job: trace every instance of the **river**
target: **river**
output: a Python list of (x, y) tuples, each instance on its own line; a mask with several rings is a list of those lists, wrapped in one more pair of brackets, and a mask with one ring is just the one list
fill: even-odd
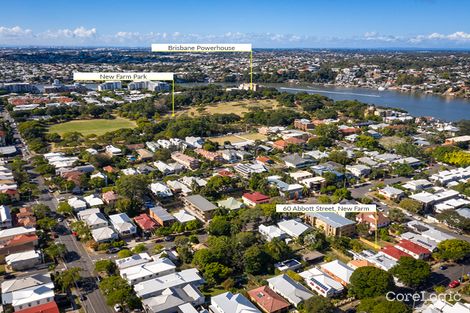
[(272, 84), (269, 86), (276, 87), (278, 90), (293, 93), (302, 92), (315, 93), (324, 95), (335, 100), (356, 100), (367, 103), (374, 104), (379, 106), (399, 108), (407, 111), (414, 116), (431, 116), (448, 121), (457, 121), (463, 119), (470, 119), (470, 99), (466, 99), (454, 97), (446, 97), (435, 95), (416, 93), (410, 93), (388, 90), (381, 91), (365, 88), (354, 88), (326, 86), (307, 86), (279, 84)]

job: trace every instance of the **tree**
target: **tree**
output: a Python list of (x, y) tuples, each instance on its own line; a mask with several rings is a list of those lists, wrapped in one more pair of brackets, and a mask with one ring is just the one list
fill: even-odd
[(57, 208), (57, 212), (64, 215), (71, 216), (73, 213), (73, 208), (66, 202), (60, 202)]
[(388, 216), (391, 221), (399, 223), (403, 223), (405, 219), (405, 214), (400, 210), (396, 208), (391, 208), (388, 212)]
[(389, 273), (376, 267), (367, 266), (365, 267), (360, 267), (354, 271), (350, 278), (350, 292), (354, 295), (359, 299), (379, 296), (383, 295), (394, 288), (393, 276)]
[(55, 228), (58, 224), (57, 220), (49, 217), (44, 217), (44, 218), (37, 220), (37, 224), (41, 230), (42, 229), (45, 230), (50, 231)]
[(120, 251), (119, 251), (117, 255), (118, 255), (118, 258), (126, 258), (131, 256), (134, 254), (128, 249), (124, 249)]
[(389, 272), (396, 277), (404, 284), (412, 288), (416, 288), (424, 284), (431, 274), (431, 269), (430, 265), (426, 262), (422, 260), (417, 260), (411, 257), (401, 257), (397, 263)]
[(95, 266), (95, 271), (98, 272), (105, 272), (109, 275), (114, 275), (116, 272), (117, 268), (115, 263), (111, 260), (103, 259), (105, 260), (100, 260), (96, 261)]
[(456, 239), (449, 239), (443, 241), (438, 244), (438, 251), (433, 254), (434, 257), (441, 260), (445, 260), (458, 261), (462, 260), (470, 255), (470, 243), (464, 240)]
[(305, 313), (332, 313), (336, 311), (334, 306), (329, 298), (327, 298), (320, 296), (316, 295), (306, 300), (305, 300), (301, 306), (301, 308), (300, 312)]
[(60, 243), (56, 244), (55, 242), (48, 247), (44, 249), (44, 251), (49, 257), (55, 261), (60, 257), (64, 257), (67, 251), (65, 245)]
[(93, 238), (91, 232), (91, 231), (87, 224), (83, 221), (75, 221), (71, 223), (70, 222), (70, 226), (73, 231), (76, 232), (79, 238), (85, 240), (90, 240)]
[(135, 294), (131, 286), (124, 279), (117, 275), (113, 275), (105, 278), (100, 282), (99, 287), (102, 293), (106, 296), (107, 304), (110, 305), (120, 304), (127, 305), (131, 309), (139, 308), (141, 304), (140, 301)]
[(268, 267), (269, 261), (270, 263), (269, 256), (260, 247), (255, 245), (247, 249), (243, 255), (244, 270), (247, 274), (251, 274), (255, 275), (265, 273), (269, 271)]
[(132, 249), (132, 253), (137, 254), (144, 252), (148, 249), (147, 248), (144, 243), (141, 243), (137, 245)]
[(50, 207), (44, 204), (36, 204), (32, 206), (33, 212), (37, 219), (41, 219), (49, 215), (51, 211)]
[(209, 224), (208, 229), (209, 234), (217, 236), (226, 236), (230, 234), (231, 225), (227, 218), (223, 216), (215, 216), (211, 221)]
[(372, 313), (411, 313), (412, 309), (402, 302), (396, 301), (390, 301), (383, 297), (377, 297), (375, 298), (370, 298), (362, 299), (360, 303), (357, 308), (357, 312)]
[(213, 285), (218, 284), (227, 279), (232, 272), (232, 270), (228, 267), (217, 262), (213, 262), (208, 264), (207, 264), (204, 269), (204, 278), (206, 279), (207, 283)]
[(392, 170), (393, 173), (399, 176), (409, 177), (410, 176), (414, 173), (414, 169), (408, 164), (403, 163), (399, 164), (401, 163), (393, 165)]
[(279, 239), (280, 238), (275, 238), (269, 242), (265, 245), (265, 249), (266, 251), (273, 260), (277, 262), (288, 259), (292, 256), (292, 252), (288, 245), (284, 241)]
[(74, 286), (81, 278), (80, 273), (81, 269), (78, 267), (74, 267), (60, 272), (59, 273), (55, 278), (56, 284), (57, 282), (60, 287), (62, 291), (63, 292), (64, 292)]
[(422, 206), (421, 203), (413, 199), (408, 198), (404, 198), (406, 199), (401, 200), (399, 204), (400, 207), (404, 209), (413, 213), (418, 213), (422, 210)]
[(143, 197), (149, 193), (148, 188), (149, 182), (146, 176), (140, 175), (122, 175), (116, 182), (116, 190), (119, 195), (126, 198), (130, 199), (130, 209), (137, 209), (141, 203)]

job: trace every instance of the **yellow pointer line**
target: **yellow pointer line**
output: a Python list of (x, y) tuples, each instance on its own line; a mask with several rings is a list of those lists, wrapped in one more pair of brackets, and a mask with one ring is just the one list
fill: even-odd
[(172, 117), (176, 116), (175, 115), (175, 82), (173, 78), (172, 83)]

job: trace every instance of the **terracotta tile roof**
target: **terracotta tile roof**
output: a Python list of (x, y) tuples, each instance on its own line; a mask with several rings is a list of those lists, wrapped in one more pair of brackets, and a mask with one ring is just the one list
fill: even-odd
[(7, 242), (6, 246), (15, 246), (25, 244), (31, 242), (37, 241), (38, 240), (38, 236), (34, 234), (29, 234), (27, 235), (20, 235), (16, 236), (9, 241)]
[(294, 144), (298, 145), (303, 144), (306, 142), (305, 140), (294, 137), (291, 137), (285, 140), (288, 144)]
[(269, 197), (259, 192), (255, 192), (251, 193), (247, 193), (243, 194), (243, 197), (253, 202), (257, 203), (267, 201), (270, 199)]
[(249, 297), (257, 304), (266, 312), (275, 312), (289, 307), (290, 303), (285, 300), (271, 289), (267, 286), (263, 286), (249, 291), (248, 292)]
[(55, 301), (54, 301), (46, 303), (29, 308), (28, 308), (21, 310), (15, 312), (17, 313), (59, 313), (59, 310), (57, 305)]
[(150, 230), (154, 229), (157, 225), (157, 223), (150, 218), (147, 214), (143, 213), (133, 219), (143, 230)]
[(389, 256), (397, 261), (402, 257), (411, 257), (410, 255), (398, 249), (393, 246), (388, 246), (384, 247), (379, 251)]
[(430, 254), (431, 252), (423, 247), (411, 241), (406, 239), (402, 239), (396, 246), (399, 246), (406, 250), (419, 255), (424, 254)]
[(375, 264), (366, 260), (351, 260), (347, 265), (355, 269), (360, 267), (371, 266), (375, 266)]

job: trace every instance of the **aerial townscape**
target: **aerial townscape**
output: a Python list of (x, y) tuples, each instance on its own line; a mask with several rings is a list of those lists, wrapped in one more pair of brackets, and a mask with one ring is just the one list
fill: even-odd
[[(365, 19), (391, 8), (392, 4), (340, 1), (345, 8), (336, 8), (329, 3), (300, 1), (297, 9), (286, 3), (270, 3), (269, 17), (279, 19), (274, 23), (261, 15), (258, 21), (249, 21), (253, 13), (263, 15), (267, 4), (242, 1), (236, 6), (206, 1), (176, 5), (145, 1), (145, 8), (122, 3), (81, 1), (76, 4), (55, 1), (2, 4), (0, 21), (0, 312), (11, 313), (288, 313), (470, 313), (470, 34), (459, 30), (470, 27), (465, 11), (448, 13), (439, 10), (447, 1), (396, 1), (403, 12), (401, 27), (390, 17)], [(309, 19), (300, 7), (341, 11), (332, 29)], [(116, 23), (112, 15), (130, 17), (136, 24), (156, 32), (120, 31), (131, 25)], [(162, 24), (151, 21), (152, 13), (166, 11), (181, 12), (182, 25), (172, 24), (171, 16), (164, 16)], [(360, 37), (355, 35), (352, 24), (368, 27), (384, 22), (384, 27)], [(274, 30), (256, 33), (239, 24), (240, 15), (251, 26)], [(293, 22), (286, 30), (294, 34), (280, 33), (280, 20)], [(58, 17), (63, 12), (76, 12), (70, 22)], [(421, 22), (414, 17), (425, 12), (430, 16)], [(359, 5), (364, 11), (350, 20)], [(237, 6), (252, 7), (252, 14)], [(446, 25), (441, 31), (435, 19)], [(18, 27), (21, 19), (32, 19)]]

